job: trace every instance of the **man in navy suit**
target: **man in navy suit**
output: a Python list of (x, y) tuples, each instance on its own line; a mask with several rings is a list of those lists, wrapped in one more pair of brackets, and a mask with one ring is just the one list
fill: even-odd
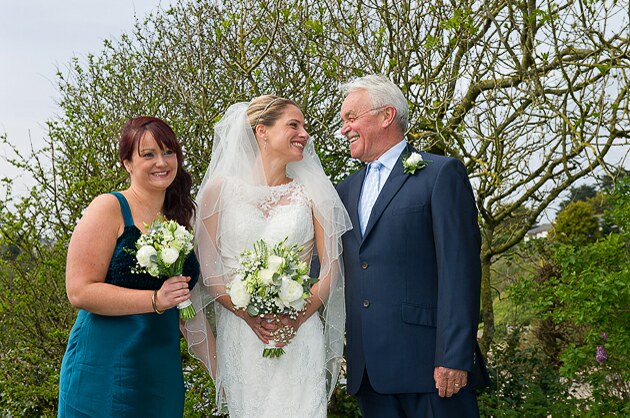
[(347, 331), (347, 386), (349, 394), (355, 394), (364, 417), (479, 417), (475, 389), (488, 384), (488, 376), (476, 341), (480, 293), (480, 235), (473, 192), (463, 164), (457, 159), (415, 151), (404, 139), (408, 121), (408, 104), (397, 85), (382, 76), (370, 75), (350, 81), (342, 86), (345, 99), (341, 107), (342, 133), (349, 141), (351, 156), (369, 164), (338, 184), (338, 192), (350, 215), (354, 228), (342, 237), (346, 287)]

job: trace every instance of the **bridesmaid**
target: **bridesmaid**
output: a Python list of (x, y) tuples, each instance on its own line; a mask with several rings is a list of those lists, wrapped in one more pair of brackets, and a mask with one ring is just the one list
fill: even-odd
[(128, 121), (122, 130), (119, 142), (120, 159), (130, 178), (129, 188), (123, 191), (98, 196), (91, 203), (74, 230), (68, 249), (66, 272), (66, 290), (70, 303), (79, 310), (61, 367), (58, 417), (65, 417), (182, 417), (184, 405), (184, 386), (180, 351), (179, 320), (176, 305), (188, 299), (199, 274), (199, 265), (193, 251), (186, 261), (183, 275), (161, 280), (148, 275), (131, 273), (131, 267), (135, 265), (135, 256), (127, 250), (135, 250), (135, 242), (160, 213), (190, 229), (195, 207), (190, 195), (192, 178), (183, 168), (183, 157), (181, 147), (172, 129), (162, 120), (151, 117), (138, 117)]

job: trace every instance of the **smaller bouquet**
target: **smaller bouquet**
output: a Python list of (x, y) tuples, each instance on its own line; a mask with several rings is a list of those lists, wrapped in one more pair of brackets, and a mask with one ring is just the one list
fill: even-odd
[[(286, 238), (270, 249), (265, 241), (259, 240), (254, 243), (253, 250), (245, 250), (240, 255), (240, 266), (237, 270), (235, 278), (227, 285), (229, 297), (236, 308), (246, 310), (250, 316), (265, 315), (288, 315), (293, 319), (297, 318), (298, 313), (304, 309), (310, 296), (310, 287), (319, 280), (308, 276), (309, 266), (304, 262), (300, 261), (299, 255), (303, 248), (296, 245), (288, 247)], [(284, 354), (283, 348), (274, 347), (277, 342), (289, 342), (293, 335), (293, 330), (287, 330), (282, 327), (275, 334), (276, 341), (270, 341), (269, 345), (263, 350), (263, 358), (276, 358)]]
[[(136, 242), (136, 254), (137, 266), (132, 268), (133, 273), (147, 273), (153, 277), (166, 278), (181, 275), (186, 258), (193, 248), (193, 234), (184, 227), (173, 220), (167, 220), (159, 215), (148, 228), (148, 232), (140, 236)], [(196, 313), (191, 301), (186, 301), (178, 304), (179, 317), (184, 320), (191, 319)]]

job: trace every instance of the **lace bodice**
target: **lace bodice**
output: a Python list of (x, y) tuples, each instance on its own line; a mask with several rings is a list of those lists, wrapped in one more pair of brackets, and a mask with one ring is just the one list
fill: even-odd
[[(318, 315), (313, 315), (299, 328), (298, 333), (286, 349), (286, 353), (278, 359), (266, 359), (262, 357), (263, 344), (242, 319), (218, 305), (216, 313), (217, 323), (217, 385), (225, 393), (231, 417), (275, 417), (280, 409), (285, 416), (306, 417), (325, 417), (326, 405), (324, 346), (322, 324)], [(252, 248), (255, 241), (263, 239), (271, 246), (287, 238), (289, 244), (305, 245), (301, 255), (303, 261), (310, 262), (314, 240), (314, 230), (311, 204), (302, 186), (296, 181), (280, 186), (271, 187), (253, 186), (234, 180), (225, 183), (222, 196), (226, 198), (221, 214), (218, 239), (221, 250), (221, 259), (229, 278), (238, 266), (238, 257), (243, 250)]]
[(310, 262), (310, 256), (314, 240), (314, 230), (311, 205), (301, 185), (294, 181), (284, 185), (268, 187), (248, 185), (232, 179), (225, 186), (224, 196), (228, 199), (221, 216), (220, 236), (218, 238), (222, 252), (223, 265), (229, 269), (238, 268), (238, 256), (243, 250), (252, 248), (255, 241), (262, 239), (272, 246), (288, 237), (288, 244), (305, 245), (302, 254), (303, 261)]

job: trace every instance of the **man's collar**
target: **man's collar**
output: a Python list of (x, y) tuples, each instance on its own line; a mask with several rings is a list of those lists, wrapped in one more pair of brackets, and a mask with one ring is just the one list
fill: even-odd
[(398, 143), (392, 147), (383, 154), (376, 160), (384, 165), (387, 169), (391, 171), (397, 162), (400, 156), (405, 149), (407, 145), (405, 138)]

